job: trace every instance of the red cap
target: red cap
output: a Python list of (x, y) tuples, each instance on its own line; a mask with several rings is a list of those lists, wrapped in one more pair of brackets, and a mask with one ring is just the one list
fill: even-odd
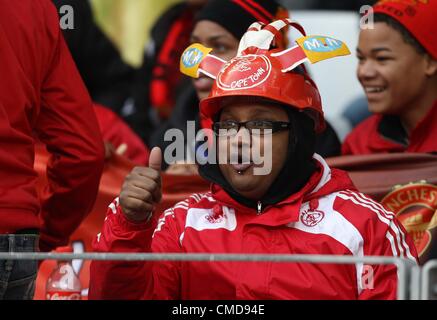
[(382, 0), (374, 5), (374, 13), (382, 13), (388, 15), (396, 20), (404, 26), (428, 52), (434, 59), (437, 59), (437, 35), (436, 37), (437, 26), (434, 19), (437, 17), (437, 0)]
[(214, 116), (221, 107), (220, 101), (225, 97), (246, 96), (265, 98), (269, 100), (275, 101), (296, 109), (308, 111), (308, 114), (315, 120), (315, 130), (319, 132), (323, 131), (325, 124), (320, 95), (318, 90), (314, 83), (308, 76), (290, 72), (282, 72), (282, 67), (278, 59), (270, 51), (263, 54), (252, 54), (236, 57), (229, 62), (219, 73), (208, 98), (204, 99), (200, 102), (200, 111), (202, 120), (209, 119), (211, 123)]
[[(194, 44), (187, 48), (181, 58), (180, 67), (182, 72), (193, 77), (198, 77), (200, 71), (215, 80), (208, 97), (200, 102), (200, 111), (202, 126), (211, 129), (214, 117), (222, 107), (222, 100), (227, 97), (256, 97), (273, 101), (308, 114), (314, 120), (315, 132), (322, 132), (325, 127), (325, 123), (320, 94), (317, 87), (304, 68), (298, 72), (290, 72), (307, 60), (312, 63), (351, 53), (343, 42), (323, 36), (307, 36), (302, 26), (289, 19), (280, 19), (265, 25), (257, 21), (251, 25), (240, 41), (237, 56), (227, 62), (210, 54), (212, 49), (204, 47), (199, 44)], [(292, 26), (304, 36), (298, 39), (295, 45), (285, 50), (273, 49), (271, 45), (282, 28)]]

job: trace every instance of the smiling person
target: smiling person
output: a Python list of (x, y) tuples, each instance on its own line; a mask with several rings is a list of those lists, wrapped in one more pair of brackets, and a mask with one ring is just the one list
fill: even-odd
[[(374, 255), (402, 257), (416, 261), (417, 254), (411, 240), (394, 216), (377, 203), (356, 190), (346, 172), (329, 168), (322, 157), (314, 153), (316, 135), (325, 125), (319, 92), (308, 74), (292, 68), (296, 61), (286, 56), (287, 50), (269, 49), (270, 42), (262, 38), (286, 23), (282, 20), (257, 31), (255, 26), (243, 38), (239, 54), (220, 68), (210, 94), (200, 105), (203, 126), (212, 130), (216, 138), (216, 160), (200, 166), (200, 174), (211, 182), (210, 192), (195, 194), (159, 215), (153, 210), (162, 197), (160, 171), (163, 156), (159, 148), (154, 148), (151, 153), (148, 168), (136, 168), (126, 179), (119, 197), (110, 206), (101, 233), (93, 243), (94, 251), (101, 252), (204, 253), (263, 254), (313, 254), (361, 256)], [(396, 299), (397, 273), (395, 266), (325, 265), (301, 263), (241, 262), (184, 262), (168, 261), (131, 263), (127, 262), (94, 261), (91, 265), (89, 297), (95, 299)], [(247, 162), (243, 160), (247, 153), (253, 155), (255, 151), (263, 155), (264, 163), (257, 163), (252, 155)], [(271, 169), (262, 174), (256, 173), (266, 162)], [(230, 88), (235, 83), (241, 83), (240, 88)], [(366, 274), (372, 274), (371, 281), (366, 281)], [(259, 76), (253, 76), (253, 70), (257, 70)], [(238, 161), (232, 162), (235, 155)]]
[(358, 78), (367, 96), (369, 109), (374, 115), (359, 125), (346, 139), (342, 147), (342, 154), (363, 154), (397, 152), (417, 152), (426, 153), (437, 152), (437, 125), (437, 26), (433, 18), (437, 15), (437, 1), (422, 2), (414, 1), (382, 1), (374, 6), (374, 28), (361, 30), (357, 52), (359, 62), (357, 73)]

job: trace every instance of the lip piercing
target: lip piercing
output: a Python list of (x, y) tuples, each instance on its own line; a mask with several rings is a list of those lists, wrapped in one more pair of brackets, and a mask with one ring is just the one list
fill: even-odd
[(242, 173), (242, 171), (237, 171), (237, 172), (240, 176)]

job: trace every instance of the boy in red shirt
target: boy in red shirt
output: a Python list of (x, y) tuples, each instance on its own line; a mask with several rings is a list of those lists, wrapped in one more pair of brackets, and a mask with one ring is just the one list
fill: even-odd
[(366, 93), (370, 111), (375, 114), (354, 129), (346, 139), (342, 147), (342, 154), (364, 154), (394, 152), (419, 152), (428, 153), (437, 151), (437, 125), (437, 57), (437, 43), (435, 17), (437, 13), (437, 1), (414, 1), (380, 1), (374, 7), (374, 28), (365, 29), (361, 30), (357, 52), (359, 62), (357, 73), (358, 78)]

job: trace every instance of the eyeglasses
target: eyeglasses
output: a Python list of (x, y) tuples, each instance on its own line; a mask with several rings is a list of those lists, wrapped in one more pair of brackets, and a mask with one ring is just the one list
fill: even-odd
[(229, 121), (215, 122), (213, 125), (213, 129), (214, 133), (218, 136), (235, 136), (239, 131), (241, 127), (245, 127), (251, 135), (261, 135), (272, 134), (276, 132), (287, 130), (290, 128), (291, 124), (288, 122), (275, 121), (265, 120), (254, 120), (243, 122), (239, 122), (231, 120), (227, 120)]

